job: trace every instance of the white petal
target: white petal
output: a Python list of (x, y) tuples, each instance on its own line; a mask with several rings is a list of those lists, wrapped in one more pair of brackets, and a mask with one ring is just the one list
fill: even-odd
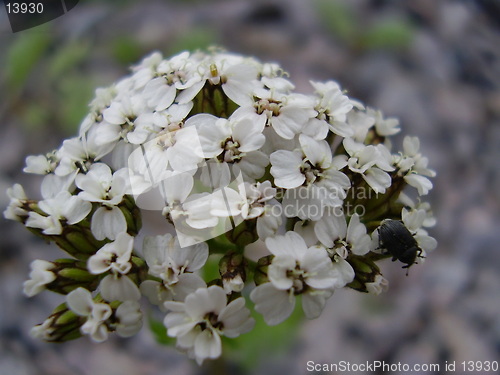
[(272, 253), (277, 256), (279, 255), (288, 256), (292, 257), (297, 260), (301, 259), (302, 255), (307, 252), (307, 247), (303, 238), (298, 234), (292, 231), (288, 231), (284, 236), (278, 236), (266, 239), (266, 245), (271, 252)]
[(90, 316), (93, 308), (94, 304), (92, 297), (89, 291), (81, 287), (80, 287), (70, 292), (66, 297), (66, 302), (69, 308), (78, 315), (83, 316)]
[(362, 175), (364, 179), (376, 193), (385, 193), (386, 189), (391, 186), (392, 181), (390, 175), (378, 168), (373, 167), (373, 168), (368, 169), (366, 173)]
[(312, 138), (302, 134), (299, 138), (302, 150), (306, 156), (309, 161), (314, 165), (323, 165), (327, 167), (330, 165), (332, 158), (332, 154), (329, 146), (326, 141), (317, 141)]
[(416, 188), (417, 188), (419, 196), (420, 195), (427, 195), (429, 191), (433, 188), (433, 185), (431, 181), (426, 177), (420, 175), (414, 174), (409, 174), (404, 177), (405, 181), (410, 185)]
[(274, 287), (281, 290), (286, 290), (290, 289), (293, 285), (293, 280), (287, 276), (288, 271), (295, 269), (296, 263), (295, 259), (290, 256), (280, 255), (273, 258), (272, 262), (268, 270), (268, 276)]
[(271, 326), (276, 325), (286, 320), (293, 312), (295, 305), (295, 297), (291, 296), (287, 291), (278, 290), (270, 283), (266, 283), (261, 285), (260, 285), (253, 290), (250, 295), (251, 300), (255, 303), (255, 310), (262, 315), (267, 324)]
[(88, 215), (92, 208), (92, 204), (90, 202), (82, 200), (76, 196), (73, 196), (66, 201), (67, 204), (62, 213), (67, 220), (68, 224), (72, 225), (77, 223), (81, 221)]
[(308, 319), (314, 319), (319, 317), (325, 305), (327, 299), (332, 295), (332, 291), (320, 291), (322, 292), (310, 293), (306, 293), (302, 294), (302, 307), (305, 314)]
[(97, 240), (103, 240), (106, 238), (114, 240), (119, 233), (126, 232), (127, 228), (126, 220), (121, 210), (117, 207), (107, 208), (109, 207), (99, 207), (93, 215), (91, 225), (91, 229), (92, 233)]
[(195, 341), (194, 347), (194, 351), (196, 358), (198, 362), (202, 361), (207, 358), (217, 358), (221, 355), (222, 349), (220, 336), (216, 332), (209, 329), (206, 329), (198, 335)]
[(272, 165), (271, 169), (271, 173), (275, 179), (275, 184), (280, 187), (287, 188), (294, 188), (302, 185), (305, 180), (305, 176), (301, 173), (300, 168), (302, 164), (302, 158), (301, 153), (283, 150), (279, 150), (271, 154), (270, 159)]
[(106, 300), (112, 302), (117, 300), (121, 301), (132, 300), (139, 300), (141, 295), (138, 287), (131, 279), (126, 276), (116, 277), (110, 274), (101, 280), (99, 287), (100, 287), (102, 297)]
[(90, 273), (95, 274), (100, 274), (106, 272), (110, 270), (110, 260), (114, 254), (110, 252), (106, 251), (99, 250), (99, 251), (88, 259), (87, 263), (87, 267)]
[(301, 268), (307, 272), (308, 276), (305, 281), (310, 286), (314, 288), (323, 289), (332, 287), (335, 285), (336, 279), (334, 275), (332, 275), (332, 263), (326, 251), (323, 247), (312, 247), (308, 249), (308, 253), (304, 257), (301, 262)]
[(347, 230), (347, 226), (346, 222), (345, 217), (342, 213), (338, 213), (335, 209), (335, 211), (325, 216), (319, 221), (315, 224), (314, 229), (316, 235), (322, 244), (329, 248), (333, 248), (335, 240), (340, 239), (344, 239), (346, 235)]

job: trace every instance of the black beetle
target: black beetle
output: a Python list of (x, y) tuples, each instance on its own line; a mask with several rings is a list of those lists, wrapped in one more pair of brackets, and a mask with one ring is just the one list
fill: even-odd
[(401, 267), (407, 269), (407, 276), (410, 267), (416, 263), (417, 257), (422, 258), (422, 249), (418, 246), (417, 242), (410, 231), (405, 226), (402, 221), (388, 219), (383, 221), (378, 229), (379, 239), (379, 248), (385, 249), (387, 254), (392, 255), (392, 261), (398, 260), (407, 265)]

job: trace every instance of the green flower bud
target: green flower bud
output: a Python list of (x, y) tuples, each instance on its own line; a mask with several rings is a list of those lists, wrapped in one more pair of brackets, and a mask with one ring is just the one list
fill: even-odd
[(273, 255), (269, 255), (261, 258), (258, 260), (257, 265), (255, 269), (254, 276), (254, 281), (257, 286), (261, 284), (265, 283), (269, 281), (268, 276), (268, 268), (271, 263), (274, 256)]
[[(358, 291), (366, 293), (371, 292), (377, 294), (385, 287), (383, 285), (385, 280), (383, 278), (379, 268), (369, 256), (361, 256), (350, 254), (346, 260), (353, 268), (355, 272), (355, 277), (353, 281), (346, 285), (349, 287)], [(377, 293), (376, 290), (378, 290), (375, 284), (380, 284), (380, 291)]]
[(80, 328), (85, 321), (85, 319), (77, 315), (69, 309), (65, 303), (63, 303), (54, 309), (53, 313), (42, 323), (32, 328), (31, 335), (37, 338), (50, 342), (63, 342), (75, 339), (81, 337)]
[(99, 283), (99, 277), (90, 273), (87, 269), (86, 262), (73, 259), (59, 259), (53, 262), (54, 268), (50, 270), (56, 275), (56, 279), (47, 285), (46, 289), (56, 293), (67, 294), (78, 287), (82, 287), (89, 290), (95, 290)]
[(249, 244), (253, 243), (259, 238), (256, 230), (256, 219), (252, 219), (250, 220), (246, 220), (241, 223), (232, 230), (226, 233), (226, 236), (230, 241), (238, 246), (243, 248)]

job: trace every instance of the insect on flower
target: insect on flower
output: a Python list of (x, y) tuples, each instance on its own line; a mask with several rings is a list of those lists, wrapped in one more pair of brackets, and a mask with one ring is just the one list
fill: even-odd
[(387, 250), (385, 254), (392, 254), (392, 261), (398, 260), (407, 265), (401, 267), (407, 269), (406, 275), (408, 275), (409, 268), (416, 263), (416, 258), (423, 258), (422, 254), (422, 250), (418, 245), (416, 240), (411, 232), (405, 226), (402, 221), (388, 219), (383, 221), (381, 226), (378, 228), (379, 240), (379, 248)]

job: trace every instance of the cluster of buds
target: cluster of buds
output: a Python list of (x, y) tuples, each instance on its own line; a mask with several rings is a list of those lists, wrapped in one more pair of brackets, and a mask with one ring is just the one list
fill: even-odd
[[(131, 74), (108, 88), (98, 89), (77, 137), (65, 140), (60, 148), (45, 155), (27, 156), (25, 172), (42, 175), (41, 200), (28, 199), (19, 183), (7, 191), (12, 201), (4, 213), (7, 218), (21, 222), (33, 233), (55, 243), (71, 257), (52, 261), (35, 260), (24, 291), (30, 297), (46, 289), (66, 296), (66, 302), (56, 308), (46, 321), (32, 329), (35, 335), (49, 341), (64, 341), (87, 334), (95, 341), (104, 341), (110, 332), (129, 337), (139, 330), (143, 321), (139, 302), (142, 296), (166, 313), (164, 321), (169, 336), (177, 338), (177, 347), (199, 363), (221, 356), (221, 336), (233, 338), (251, 330), (255, 322), (247, 306), (251, 304), (270, 326), (288, 319), (300, 297), (306, 318), (318, 317), (335, 289), (346, 287), (377, 295), (389, 285), (376, 263), (384, 258), (405, 259), (407, 268), (437, 246), (424, 228), (435, 225), (429, 204), (419, 199), (430, 191), (435, 173), (427, 167), (428, 160), (419, 153), (419, 138), (405, 136), (402, 151), (393, 152), (390, 137), (400, 132), (398, 121), (347, 96), (336, 82), (311, 82), (314, 95), (297, 94), (286, 73), (277, 64), (260, 62), (252, 58), (215, 50), (208, 52), (184, 52), (165, 60), (160, 53), (154, 53), (132, 68)], [(141, 214), (144, 210), (155, 211), (165, 228), (163, 235), (143, 237), (142, 250), (136, 240), (141, 230)], [(387, 219), (400, 221), (405, 228), (403, 241), (398, 241), (398, 232), (386, 247), (378, 231)], [(219, 263), (219, 278), (204, 271), (209, 257)]]

